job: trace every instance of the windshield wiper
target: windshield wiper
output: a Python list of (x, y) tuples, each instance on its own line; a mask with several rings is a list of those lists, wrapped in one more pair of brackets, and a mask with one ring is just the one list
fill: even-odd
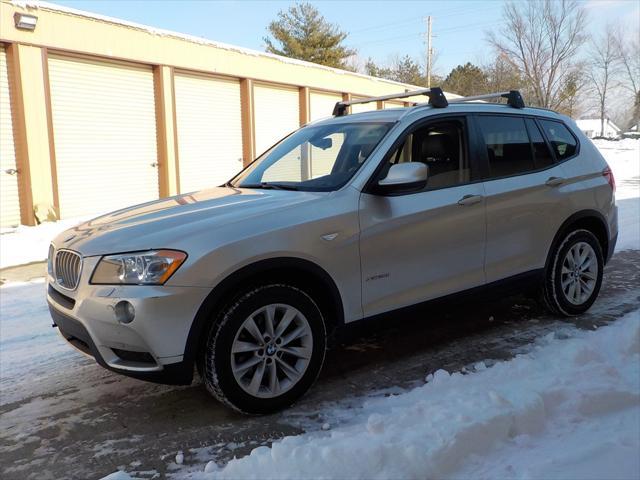
[(286, 184), (266, 182), (262, 182), (258, 184), (254, 184), (240, 185), (237, 187), (242, 188), (250, 188), (263, 189), (286, 190), (296, 191), (300, 189), (295, 186)]

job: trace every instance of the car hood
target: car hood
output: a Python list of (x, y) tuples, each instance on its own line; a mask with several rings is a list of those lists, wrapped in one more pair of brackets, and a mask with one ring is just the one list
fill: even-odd
[(279, 213), (284, 209), (317, 200), (328, 194), (324, 192), (308, 192), (220, 187), (180, 195), (130, 207), (107, 214), (78, 225), (58, 235), (54, 240), (55, 248), (70, 248), (88, 256), (130, 251), (160, 248), (179, 248), (187, 239), (204, 232), (210, 232), (232, 223), (245, 222), (256, 216), (263, 216), (277, 210)]

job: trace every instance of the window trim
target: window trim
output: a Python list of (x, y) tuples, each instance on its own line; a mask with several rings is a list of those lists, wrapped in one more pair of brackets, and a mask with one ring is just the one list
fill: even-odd
[[(447, 114), (431, 115), (418, 119), (403, 130), (398, 136), (381, 160), (363, 188), (361, 193), (390, 197), (420, 194), (435, 191), (479, 183), (483, 181), (480, 165), (477, 161), (476, 143), (476, 129), (472, 123), (469, 112), (452, 112)], [(463, 140), (465, 144), (465, 152), (468, 160), (471, 180), (469, 182), (429, 189), (425, 188), (419, 190), (404, 192), (382, 193), (376, 190), (377, 181), (382, 170), (391, 157), (404, 142), (407, 136), (419, 129), (428, 126), (429, 124), (456, 119), (462, 123), (462, 128)]]
[[(512, 118), (520, 118), (524, 119), (529, 118), (533, 119), (537, 125), (553, 158), (554, 162), (550, 165), (540, 168), (506, 176), (494, 177), (490, 177), (490, 169), (486, 143), (478, 124), (475, 125), (476, 133), (476, 141), (478, 145), (478, 155), (484, 165), (483, 169), (484, 181), (492, 181), (522, 176), (545, 171), (554, 168), (570, 159), (574, 158), (580, 153), (580, 144), (576, 136), (573, 132), (563, 121), (529, 114), (517, 114), (473, 112), (471, 116), (474, 123), (479, 121), (478, 117), (487, 116), (500, 116)], [(576, 141), (576, 152), (571, 156), (559, 161), (550, 143), (542, 126), (538, 121), (539, 119), (552, 121), (564, 125), (569, 131)], [(531, 144), (531, 138), (527, 130), (530, 146)], [(535, 167), (535, 156), (532, 151), (534, 165)]]

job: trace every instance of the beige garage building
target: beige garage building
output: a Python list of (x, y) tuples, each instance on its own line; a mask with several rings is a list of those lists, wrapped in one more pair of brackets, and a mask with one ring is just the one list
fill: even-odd
[[(169, 32), (162, 32), (126, 22), (47, 4), (16, 3), (0, 0), (0, 221), (2, 228), (48, 220), (84, 217), (134, 204), (221, 184), (275, 142), (303, 124), (330, 115), (337, 100), (387, 94), (415, 87)], [(323, 174), (322, 152), (312, 152), (312, 175)], [(400, 107), (405, 104), (377, 102), (353, 110)], [(21, 28), (18, 22), (26, 16), (37, 24), (33, 30)]]

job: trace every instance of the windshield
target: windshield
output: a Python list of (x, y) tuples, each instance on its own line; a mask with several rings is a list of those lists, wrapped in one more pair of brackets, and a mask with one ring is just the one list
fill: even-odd
[(391, 127), (391, 123), (337, 123), (305, 127), (288, 136), (269, 150), (231, 181), (230, 185), (243, 188), (272, 188), (317, 191), (330, 191), (341, 187), (353, 176)]

